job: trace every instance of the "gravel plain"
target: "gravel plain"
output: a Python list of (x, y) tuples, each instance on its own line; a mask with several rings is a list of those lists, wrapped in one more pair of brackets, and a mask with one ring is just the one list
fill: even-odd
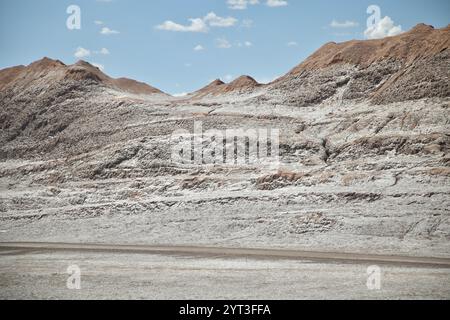
[[(138, 254), (122, 254), (3, 251), (0, 254), (0, 299), (175, 299), (266, 299), (270, 300), (293, 299), (450, 299), (450, 269), (391, 266), (381, 266), (381, 290), (369, 290), (367, 286), (367, 264), (320, 263), (304, 261), (285, 261), (259, 260), (239, 258), (173, 256)], [(67, 267), (77, 265), (81, 271), (81, 290), (71, 290), (67, 288)]]

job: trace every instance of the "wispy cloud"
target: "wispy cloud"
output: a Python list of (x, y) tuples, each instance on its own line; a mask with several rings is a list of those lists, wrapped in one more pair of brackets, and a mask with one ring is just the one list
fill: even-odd
[(179, 32), (208, 32), (208, 28), (204, 21), (202, 19), (196, 18), (198, 19), (189, 19), (190, 23), (190, 25), (182, 25), (169, 20), (155, 27), (160, 30)]
[(259, 4), (259, 0), (227, 0), (228, 7), (233, 10), (245, 10), (250, 5), (254, 5)]
[[(243, 10), (247, 9), (250, 5), (255, 5), (260, 4), (260, 0), (227, 0), (228, 8), (232, 9), (233, 10)], [(284, 0), (266, 0), (266, 6), (271, 7), (278, 7), (287, 6), (288, 2)]]
[(82, 47), (78, 47), (75, 52), (74, 55), (76, 58), (80, 59), (85, 58), (91, 55), (91, 51)]
[(108, 55), (110, 54), (109, 50), (107, 48), (103, 48), (97, 51), (94, 51), (95, 54)]
[(347, 20), (342, 22), (336, 21), (338, 20), (334, 20), (330, 23), (330, 27), (335, 28), (349, 28), (358, 27), (359, 25), (359, 23), (352, 21)]
[(110, 35), (117, 34), (121, 33), (119, 31), (113, 30), (107, 27), (103, 27), (100, 32), (103, 35)]
[(99, 50), (92, 51), (88, 49), (82, 47), (78, 47), (75, 52), (74, 55), (75, 57), (80, 59), (88, 57), (94, 54), (97, 55), (109, 55), (110, 53), (110, 52), (107, 48), (103, 48)]
[(287, 43), (287, 46), (292, 47), (297, 47), (298, 45), (299, 44), (295, 41), (291, 41)]
[(253, 43), (249, 41), (244, 41), (246, 42), (241, 43), (243, 42), (238, 42), (237, 45), (239, 47), (252, 47), (253, 45)]
[(198, 45), (194, 47), (194, 51), (202, 51), (206, 49), (202, 46), (202, 45)]
[(238, 20), (232, 17), (223, 18), (218, 16), (213, 12), (210, 12), (202, 19), (212, 27), (229, 27), (234, 26), (237, 22)]
[(227, 49), (232, 47), (231, 43), (226, 39), (224, 38), (218, 38), (217, 40), (216, 38), (216, 43), (217, 47), (223, 49)]
[(232, 17), (228, 17), (224, 18), (217, 15), (213, 12), (209, 12), (205, 17), (201, 18), (193, 18), (189, 19), (190, 23), (189, 25), (184, 25), (168, 20), (159, 25), (155, 27), (160, 30), (179, 32), (201, 32), (205, 33), (209, 31), (209, 27), (232, 27), (239, 21)]
[(233, 80), (234, 78), (234, 76), (230, 74), (228, 74), (224, 76), (224, 78), (225, 82), (229, 82)]
[(283, 0), (267, 0), (266, 5), (270, 7), (278, 7), (287, 6), (288, 4), (288, 2)]

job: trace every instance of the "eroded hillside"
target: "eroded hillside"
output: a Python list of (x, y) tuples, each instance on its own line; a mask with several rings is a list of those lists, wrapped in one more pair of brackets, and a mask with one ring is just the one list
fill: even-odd
[[(375, 252), (446, 256), (450, 253), (450, 148), (449, 28), (441, 29), (420, 25), (407, 33), (387, 39), (326, 45), (287, 75), (267, 85), (261, 85), (249, 77), (242, 77), (229, 84), (217, 81), (187, 97), (173, 98), (147, 85), (128, 80), (110, 78), (84, 61), (70, 66), (46, 58), (27, 67), (21, 66), (0, 71), (0, 213), (1, 227), (0, 240), (79, 241), (126, 243), (231, 245), (253, 247), (290, 247), (329, 251)], [(195, 123), (201, 123), (203, 130), (267, 128), (280, 130), (280, 149), (281, 163), (276, 169), (248, 164), (179, 164), (172, 161), (171, 138), (175, 130), (184, 129), (193, 133)]]

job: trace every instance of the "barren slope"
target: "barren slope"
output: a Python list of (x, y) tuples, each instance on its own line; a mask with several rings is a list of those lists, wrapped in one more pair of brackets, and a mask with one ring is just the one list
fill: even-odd
[[(450, 256), (450, 132), (448, 28), (440, 30), (419, 26), (408, 33), (383, 40), (327, 45), (286, 76), (264, 87), (245, 77), (227, 85), (218, 80), (191, 97), (179, 99), (160, 94), (142, 94), (141, 85), (113, 81), (97, 69), (84, 63), (68, 67), (57, 61), (44, 60), (30, 66), (1, 71), (0, 104), (0, 221), (0, 241), (36, 241), (136, 243), (298, 248), (322, 251), (346, 251), (431, 256)], [(202, 122), (203, 129), (254, 128), (280, 128), (280, 148), (282, 164), (277, 170), (248, 165), (182, 165), (171, 162), (171, 134), (178, 129), (193, 131), (195, 121)]]

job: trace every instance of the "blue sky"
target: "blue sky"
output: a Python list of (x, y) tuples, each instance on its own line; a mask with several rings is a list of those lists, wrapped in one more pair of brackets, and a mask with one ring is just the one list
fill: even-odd
[[(381, 33), (391, 31), (397, 34), (399, 29), (406, 31), (421, 21), (441, 28), (450, 24), (450, 1), (446, 0), (312, 0), (149, 0), (0, 0), (0, 68), (29, 63), (46, 56), (71, 64), (82, 58), (90, 62), (103, 66), (106, 73), (114, 77), (124, 76), (143, 81), (171, 94), (194, 91), (217, 78), (228, 81), (242, 74), (248, 74), (265, 83), (287, 72), (325, 43), (331, 41), (341, 42), (346, 40), (367, 38), (367, 7), (374, 4), (381, 8), (381, 18), (390, 17), (382, 21), (389, 22), (381, 28)], [(81, 8), (81, 30), (70, 30), (66, 27), (67, 9), (72, 4)], [(101, 34), (103, 28), (118, 32), (111, 34)], [(194, 24), (188, 19), (196, 19)]]

